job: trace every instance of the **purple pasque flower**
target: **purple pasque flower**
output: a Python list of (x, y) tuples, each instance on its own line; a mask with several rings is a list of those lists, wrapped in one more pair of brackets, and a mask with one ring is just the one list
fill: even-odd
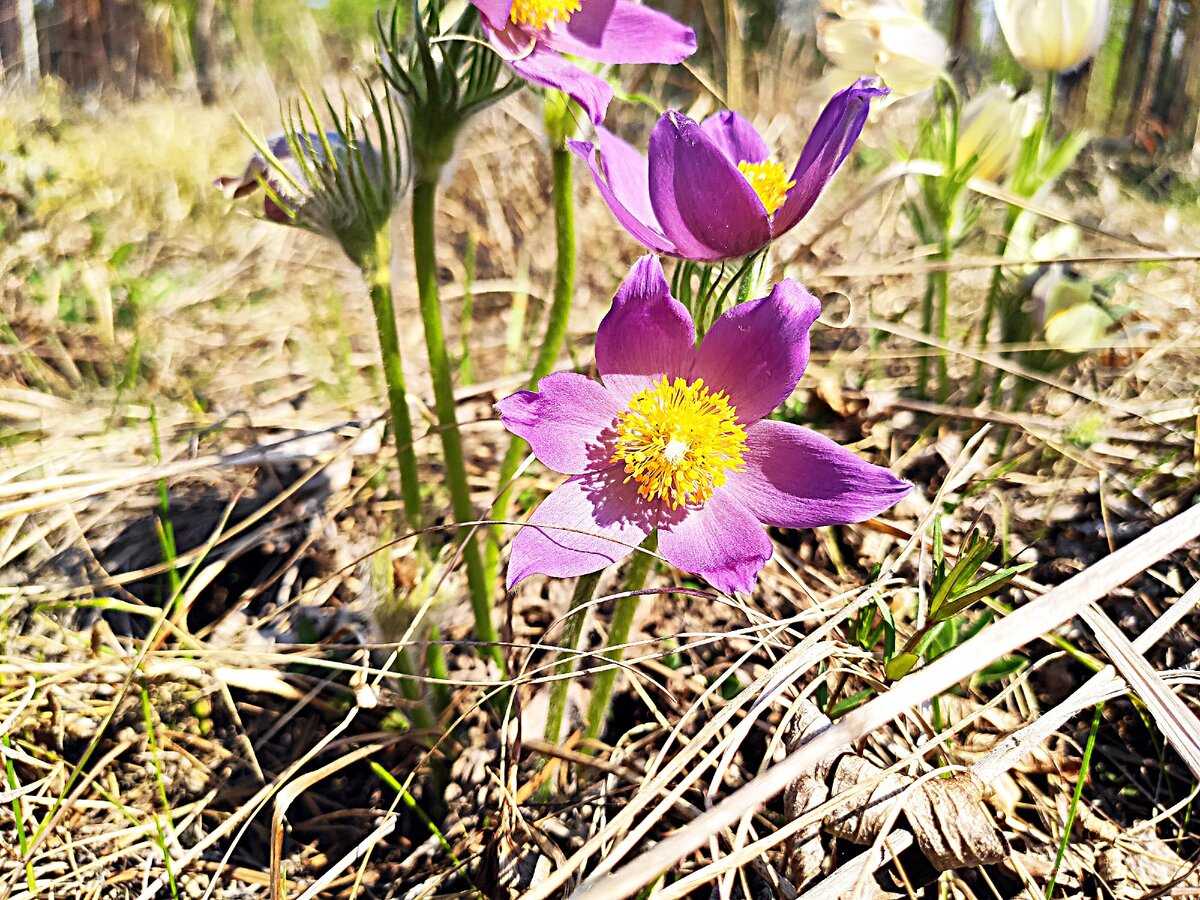
[(697, 50), (694, 32), (663, 13), (630, 0), (471, 0), (481, 13), (483, 29), (490, 42), (512, 69), (529, 82), (564, 92), (581, 105), (595, 125), (602, 122), (614, 92), (606, 80), (571, 63), (563, 54), (603, 63), (679, 63)]
[(652, 251), (706, 263), (741, 257), (760, 249), (795, 226), (807, 214), (849, 153), (866, 122), (871, 100), (888, 93), (865, 78), (836, 94), (824, 108), (789, 178), (782, 163), (772, 161), (765, 141), (744, 117), (727, 109), (698, 123), (671, 109), (658, 120), (649, 140), (648, 158), (602, 127), (597, 125), (599, 152), (591, 142), (569, 142), (572, 149), (589, 163), (596, 185), (618, 220), (634, 238)]
[(661, 555), (678, 569), (702, 575), (721, 592), (751, 591), (773, 548), (761, 524), (798, 529), (865, 520), (898, 502), (912, 486), (809, 429), (764, 418), (791, 395), (809, 360), (809, 329), (819, 314), (819, 301), (793, 280), (782, 280), (768, 296), (733, 307), (716, 320), (697, 349), (693, 321), (684, 306), (672, 296), (657, 256), (639, 258), (597, 331), (596, 360), (601, 382), (567, 371), (542, 378), (536, 391), (518, 391), (496, 404), (505, 428), (525, 439), (544, 466), (571, 477), (540, 504), (513, 540), (508, 573), (509, 588), (532, 573), (568, 578), (596, 571), (625, 557), (655, 528)]

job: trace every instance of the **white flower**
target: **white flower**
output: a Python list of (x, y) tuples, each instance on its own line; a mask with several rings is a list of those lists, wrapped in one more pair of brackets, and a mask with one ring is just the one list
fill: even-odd
[(1109, 0), (995, 0), (995, 11), (1005, 37), (1014, 56), (1023, 67), (1032, 72), (1063, 72), (1075, 69), (1095, 54), (1105, 35), (1109, 9)]
[(921, 14), (921, 0), (822, 0), (822, 7), (839, 18), (824, 18), (818, 22), (818, 43), (825, 56), (839, 68), (857, 75), (878, 75), (896, 94), (915, 94), (930, 88), (940, 77), (949, 56), (945, 39), (927, 23)]

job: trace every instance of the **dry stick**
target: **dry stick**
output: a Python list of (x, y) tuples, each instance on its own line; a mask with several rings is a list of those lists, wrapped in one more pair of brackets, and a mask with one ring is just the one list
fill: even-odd
[(286, 879), (282, 873), (284, 832), (283, 821), (289, 807), (304, 792), (325, 778), (350, 765), (394, 744), (399, 740), (399, 736), (390, 736), (384, 740), (365, 745), (338, 757), (316, 770), (297, 777), (279, 791), (275, 797), (271, 820), (270, 861), (271, 900), (286, 900)]
[(620, 900), (635, 893), (688, 855), (704, 846), (708, 839), (774, 797), (826, 755), (845, 744), (861, 739), (901, 714), (949, 688), (990, 663), (1032, 641), (1079, 614), (1084, 608), (1200, 535), (1200, 506), (1195, 506), (1154, 529), (1073, 578), (991, 626), (925, 668), (905, 678), (895, 688), (853, 712), (712, 809), (610, 875), (586, 880), (573, 896), (597, 900)]

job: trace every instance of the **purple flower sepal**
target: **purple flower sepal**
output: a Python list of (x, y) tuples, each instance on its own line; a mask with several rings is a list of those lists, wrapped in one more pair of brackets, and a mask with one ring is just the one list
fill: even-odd
[(614, 92), (606, 80), (571, 63), (565, 55), (602, 63), (678, 63), (696, 52), (695, 32), (663, 13), (630, 0), (470, 0), (480, 11), (483, 29), (493, 47), (516, 73), (529, 82), (564, 92), (581, 105), (595, 125), (602, 122)]
[(781, 281), (767, 297), (735, 306), (717, 319), (697, 349), (693, 321), (684, 306), (672, 296), (658, 258), (645, 255), (634, 266), (597, 331), (596, 356), (600, 382), (575, 373), (554, 373), (540, 380), (537, 391), (518, 391), (496, 405), (505, 428), (528, 441), (541, 463), (570, 478), (539, 505), (513, 540), (507, 580), (509, 588), (533, 573), (566, 578), (594, 572), (627, 556), (655, 528), (660, 554), (676, 568), (701, 575), (722, 592), (750, 592), (773, 547), (761, 524), (798, 529), (863, 521), (894, 505), (912, 486), (807, 428), (764, 418), (791, 395), (809, 360), (809, 329), (819, 314), (819, 301), (792, 279)]
[(767, 145), (752, 125), (737, 112), (725, 110), (698, 123), (673, 109), (663, 114), (651, 133), (647, 158), (604, 128), (597, 126), (598, 144), (570, 141), (570, 147), (587, 162), (600, 192), (620, 223), (635, 239), (654, 252), (706, 263), (738, 258), (757, 251), (794, 227), (810, 210), (855, 144), (867, 120), (871, 101), (887, 94), (887, 90), (864, 78), (833, 96), (822, 112), (789, 178), (780, 164), (770, 162)]

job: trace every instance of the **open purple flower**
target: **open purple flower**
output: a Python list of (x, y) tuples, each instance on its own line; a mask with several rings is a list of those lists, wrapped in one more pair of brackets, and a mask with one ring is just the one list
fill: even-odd
[(772, 161), (764, 140), (747, 120), (732, 110), (719, 112), (700, 123), (670, 109), (658, 120), (649, 140), (648, 159), (604, 128), (597, 125), (599, 153), (591, 142), (570, 142), (571, 148), (588, 162), (599, 190), (619, 221), (633, 237), (652, 251), (701, 262), (715, 262), (752, 254), (794, 227), (809, 211), (853, 147), (866, 121), (871, 100), (888, 93), (865, 78), (836, 94), (824, 108), (789, 178), (782, 163)]
[(484, 30), (491, 43), (516, 73), (530, 82), (566, 93), (582, 106), (595, 125), (602, 121), (614, 91), (604, 79), (573, 65), (563, 54), (604, 63), (678, 63), (696, 51), (695, 32), (661, 12), (628, 0), (470, 0), (480, 10)]
[(767, 297), (738, 305), (719, 317), (697, 349), (693, 321), (684, 306), (672, 297), (658, 258), (645, 255), (634, 266), (597, 331), (596, 357), (601, 383), (575, 373), (554, 373), (540, 380), (537, 391), (518, 391), (496, 405), (506, 428), (528, 441), (544, 466), (571, 477), (540, 504), (512, 542), (508, 587), (533, 573), (566, 578), (596, 571), (627, 556), (653, 529), (659, 530), (658, 551), (676, 568), (701, 575), (721, 591), (750, 591), (773, 550), (761, 523), (792, 529), (862, 521), (897, 503), (912, 487), (885, 469), (866, 462), (815, 431), (764, 418), (792, 393), (809, 360), (809, 329), (819, 314), (819, 301), (793, 280), (782, 281)]

